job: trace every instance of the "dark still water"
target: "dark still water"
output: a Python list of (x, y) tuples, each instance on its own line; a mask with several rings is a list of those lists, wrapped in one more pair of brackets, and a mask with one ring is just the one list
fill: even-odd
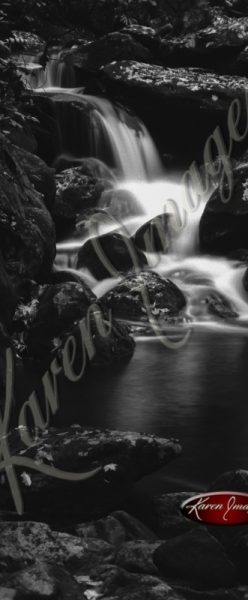
[(164, 436), (179, 438), (183, 448), (183, 455), (163, 470), (161, 477), (168, 477), (172, 481), (183, 482), (196, 489), (206, 485), (223, 471), (238, 468), (248, 468), (248, 332), (232, 332), (221, 329), (202, 329), (193, 331), (192, 335), (186, 346), (179, 350), (167, 350), (158, 340), (138, 341), (133, 359), (119, 371), (103, 372), (95, 372), (84, 380), (84, 386), (63, 387), (61, 407), (55, 423), (60, 426), (71, 423), (79, 423), (86, 426), (95, 426), (154, 433)]

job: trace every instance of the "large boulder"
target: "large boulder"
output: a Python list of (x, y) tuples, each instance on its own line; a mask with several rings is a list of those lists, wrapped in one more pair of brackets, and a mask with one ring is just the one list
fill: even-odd
[(54, 226), (50, 215), (44, 203), (41, 195), (35, 189), (30, 178), (27, 165), (20, 165), (20, 153), (5, 138), (1, 137), (0, 158), (1, 167), (0, 180), (1, 197), (0, 202), (0, 246), (7, 273), (14, 277), (30, 277), (35, 279), (43, 277), (50, 271), (56, 254)]
[(184, 295), (175, 284), (168, 279), (163, 279), (153, 271), (143, 271), (138, 274), (130, 274), (124, 279), (101, 299), (104, 305), (111, 309), (115, 317), (124, 319), (148, 321), (149, 315), (155, 318), (161, 319), (165, 321), (180, 314), (186, 306), (186, 301)]
[(155, 552), (153, 559), (160, 573), (168, 577), (176, 577), (192, 582), (197, 581), (211, 589), (214, 586), (230, 586), (235, 583), (236, 575), (235, 568), (226, 554), (224, 549), (214, 537), (204, 528), (200, 527), (163, 543)]
[[(37, 464), (43, 463), (70, 473), (95, 472), (89, 480), (74, 482), (63, 479), (57, 479), (36, 470), (25, 469), (26, 476), (21, 476), (23, 468), (17, 468), (18, 480), (24, 503), (24, 509), (28, 515), (44, 519), (53, 523), (80, 523), (84, 520), (99, 518), (114, 510), (121, 509), (130, 494), (133, 483), (144, 476), (164, 466), (171, 460), (180, 454), (180, 445), (176, 441), (138, 433), (87, 429), (80, 426), (74, 426), (61, 430), (51, 429), (40, 435), (28, 450), (15, 432), (9, 442), (13, 453), (20, 454), (24, 461), (28, 456)], [(1, 487), (0, 510), (9, 509), (10, 503), (10, 493), (7, 483)], [(84, 540), (83, 545), (87, 544), (91, 540)], [(10, 561), (14, 558), (10, 550)], [(108, 546), (107, 542), (101, 542)], [(17, 550), (15, 554), (18, 560)]]
[(115, 275), (118, 276), (123, 272), (125, 273), (136, 266), (135, 261), (140, 268), (147, 264), (146, 256), (138, 249), (134, 247), (132, 240), (118, 233), (111, 233), (98, 237), (94, 237), (86, 242), (79, 251), (77, 265), (78, 268), (88, 268), (97, 280), (108, 278)]
[(241, 248), (248, 249), (248, 167), (246, 163), (234, 169), (233, 174), (234, 187), (229, 202), (223, 203), (219, 188), (214, 192), (206, 206), (200, 222), (200, 245), (202, 250), (209, 253), (226, 255)]
[[(109, 323), (109, 316), (102, 308), (88, 286), (82, 281), (66, 281), (62, 283), (31, 286), (30, 291), (17, 307), (14, 320), (18, 350), (24, 358), (34, 359), (45, 366), (50, 364), (53, 356), (60, 356), (64, 346), (70, 335), (74, 336), (77, 343), (77, 354), (76, 358), (80, 363), (82, 348), (82, 334), (80, 328), (80, 322), (85, 318), (94, 349), (92, 359), (89, 364), (93, 366), (109, 365), (115, 362), (129, 358), (133, 353), (135, 344), (126, 327), (113, 322)], [(107, 323), (110, 329), (109, 335), (105, 336), (99, 333), (99, 319)]]

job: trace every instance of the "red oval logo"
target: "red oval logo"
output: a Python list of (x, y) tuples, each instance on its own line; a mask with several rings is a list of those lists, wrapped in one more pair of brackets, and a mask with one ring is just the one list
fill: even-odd
[(248, 493), (232, 492), (211, 492), (209, 493), (204, 493), (190, 498), (181, 504), (181, 510), (184, 516), (194, 521), (204, 524), (221, 525), (230, 526), (248, 523)]

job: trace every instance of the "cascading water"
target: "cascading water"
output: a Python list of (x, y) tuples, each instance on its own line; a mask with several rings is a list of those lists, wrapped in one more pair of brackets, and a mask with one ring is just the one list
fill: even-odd
[[(206, 315), (205, 300), (206, 296), (214, 291), (226, 297), (238, 314), (241, 321), (248, 320), (248, 298), (242, 284), (245, 268), (234, 261), (200, 255), (198, 249), (198, 237), (199, 221), (208, 197), (202, 200), (196, 211), (188, 210), (184, 185), (174, 181), (168, 181), (164, 173), (158, 152), (146, 127), (139, 119), (122, 108), (115, 106), (107, 99), (85, 95), (81, 89), (76, 89), (74, 72), (66, 64), (61, 55), (53, 57), (43, 73), (39, 70), (35, 71), (37, 93), (48, 95), (54, 103), (60, 134), (59, 154), (56, 158), (55, 165), (59, 160), (60, 156), (78, 164), (84, 156), (93, 156), (101, 160), (114, 170), (117, 177), (116, 189), (131, 193), (133, 199), (128, 217), (123, 218), (119, 226), (123, 226), (132, 236), (143, 223), (162, 213), (169, 213), (172, 226), (172, 243), (168, 254), (148, 254), (148, 262), (150, 267), (164, 277), (168, 277), (182, 289), (188, 299), (188, 315), (196, 322), (204, 322), (211, 319)], [(64, 252), (71, 257), (69, 264), (71, 268), (78, 248), (86, 238), (79, 240), (69, 240), (57, 247), (62, 260), (60, 266), (64, 265)], [(88, 274), (88, 281), (99, 297), (108, 289), (114, 286), (117, 281), (110, 279), (100, 283)], [(104, 194), (99, 206), (107, 208), (110, 216), (113, 209), (116, 216), (116, 206), (105, 204)], [(113, 230), (113, 223), (103, 224), (100, 233)], [(117, 193), (116, 202), (121, 201)], [(75, 113), (75, 106), (80, 107)]]

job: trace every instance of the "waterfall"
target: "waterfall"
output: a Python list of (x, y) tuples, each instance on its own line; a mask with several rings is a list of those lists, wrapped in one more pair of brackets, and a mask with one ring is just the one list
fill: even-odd
[[(125, 108), (110, 102), (107, 98), (85, 95), (83, 90), (75, 87), (75, 72), (62, 53), (56, 53), (48, 64), (45, 71), (33, 60), (29, 76), (35, 84), (37, 94), (46, 94), (53, 104), (59, 134), (58, 147), (58, 155), (54, 157), (54, 166), (63, 161), (77, 165), (85, 157), (94, 157), (108, 166), (115, 173), (117, 182), (113, 195), (103, 194), (99, 205), (106, 209), (111, 221), (107, 224), (102, 222), (99, 232), (102, 234), (113, 229), (111, 218), (117, 219), (116, 230), (124, 229), (126, 233), (133, 235), (144, 223), (165, 212), (169, 217), (170, 248), (168, 254), (147, 253), (148, 265), (163, 277), (169, 277), (184, 293), (187, 298), (188, 314), (196, 322), (210, 321), (206, 306), (206, 297), (214, 292), (222, 295), (228, 299), (234, 310), (239, 314), (240, 320), (248, 320), (248, 298), (242, 284), (245, 268), (236, 261), (200, 255), (198, 240), (199, 222), (205, 205), (209, 198), (203, 198), (195, 211), (189, 210), (187, 206), (186, 190), (179, 177), (169, 178), (165, 175), (157, 149), (144, 123), (136, 116)], [(81, 239), (67, 241), (58, 247), (58, 265), (63, 268), (67, 262), (73, 268), (78, 247), (87, 240), (87, 236)], [(99, 283), (88, 273), (89, 281), (99, 297), (116, 283), (113, 279)]]

